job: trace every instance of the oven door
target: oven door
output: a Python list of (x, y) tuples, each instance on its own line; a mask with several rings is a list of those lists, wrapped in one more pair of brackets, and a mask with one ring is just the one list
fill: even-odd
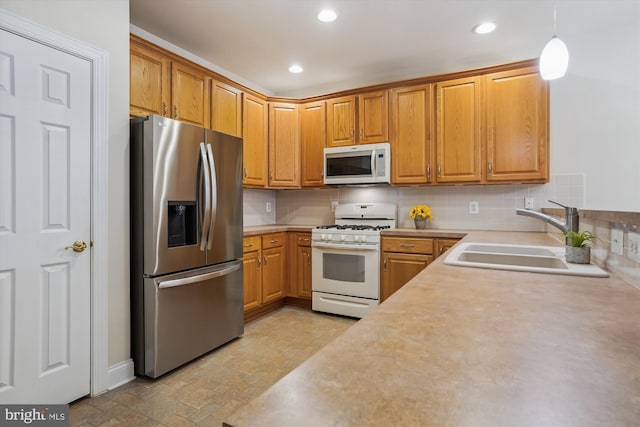
[(323, 292), (342, 295), (379, 300), (379, 244), (347, 244), (323, 242), (312, 242), (312, 249), (312, 291), (317, 292)]

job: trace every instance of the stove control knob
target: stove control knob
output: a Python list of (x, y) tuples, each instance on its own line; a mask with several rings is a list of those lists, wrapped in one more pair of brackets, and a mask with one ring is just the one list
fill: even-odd
[(346, 235), (341, 235), (340, 238), (341, 241), (346, 241)]
[(321, 240), (326, 240), (326, 234), (321, 234), (320, 237)]
[(360, 236), (356, 235), (353, 237), (353, 241), (355, 242), (359, 242), (360, 240)]
[(365, 242), (367, 238), (367, 236), (363, 235), (361, 235), (359, 241), (361, 242)]

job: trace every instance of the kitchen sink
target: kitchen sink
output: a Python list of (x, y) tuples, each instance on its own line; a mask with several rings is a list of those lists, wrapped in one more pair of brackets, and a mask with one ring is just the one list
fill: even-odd
[(590, 264), (575, 264), (567, 263), (564, 259), (564, 247), (497, 244), (470, 243), (461, 243), (449, 251), (444, 263), (448, 265), (467, 267), (494, 269), (529, 272), (597, 277), (609, 277), (608, 273), (597, 266)]

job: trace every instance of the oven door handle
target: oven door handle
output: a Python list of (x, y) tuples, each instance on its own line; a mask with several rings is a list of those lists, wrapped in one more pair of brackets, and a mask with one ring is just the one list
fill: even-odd
[(378, 244), (342, 244), (337, 244), (316, 242), (312, 242), (312, 248), (327, 249), (341, 250), (350, 251), (378, 251)]

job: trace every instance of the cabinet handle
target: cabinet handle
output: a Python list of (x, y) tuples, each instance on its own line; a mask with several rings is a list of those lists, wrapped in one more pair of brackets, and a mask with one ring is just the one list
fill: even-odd
[(254, 245), (251, 243), (247, 244), (242, 245), (245, 247), (250, 247)]
[(383, 263), (384, 270), (386, 273), (387, 269), (387, 258), (384, 258)]
[(431, 174), (430, 165), (427, 165), (426, 172), (428, 182), (429, 181), (431, 180)]
[(163, 112), (163, 116), (166, 116), (167, 114), (167, 106), (166, 102), (163, 102), (162, 104)]
[(403, 243), (398, 246), (403, 247), (410, 248), (416, 246), (413, 244), (407, 244)]
[(360, 128), (360, 138), (363, 138), (363, 128)]
[(439, 250), (439, 254), (445, 253), (444, 252), (444, 247), (442, 246), (440, 246)]
[(268, 261), (266, 256), (264, 256), (263, 259), (264, 266), (266, 269)]
[(173, 113), (173, 118), (176, 119), (177, 119), (178, 115), (178, 109), (176, 105), (174, 105), (173, 110), (174, 110)]
[(270, 240), (270, 243), (277, 243), (278, 241), (278, 239), (274, 239)]
[(492, 162), (488, 162), (488, 171), (489, 175), (492, 175)]
[(306, 238), (299, 238), (298, 241), (300, 241), (307, 242), (311, 240), (307, 238)]
[(352, 140), (354, 140), (354, 128), (352, 128), (350, 133), (351, 139)]
[(247, 170), (246, 168), (243, 168), (243, 174), (246, 179), (248, 175)]
[(257, 269), (259, 270), (261, 267), (261, 263), (260, 256), (258, 256), (257, 259)]
[(437, 177), (440, 178), (441, 178), (441, 166), (442, 165), (438, 164), (437, 169)]
[(272, 171), (269, 171), (269, 180), (273, 180), (273, 176)]
[(305, 254), (307, 258), (307, 264), (310, 264), (310, 257), (309, 253), (305, 253)]

